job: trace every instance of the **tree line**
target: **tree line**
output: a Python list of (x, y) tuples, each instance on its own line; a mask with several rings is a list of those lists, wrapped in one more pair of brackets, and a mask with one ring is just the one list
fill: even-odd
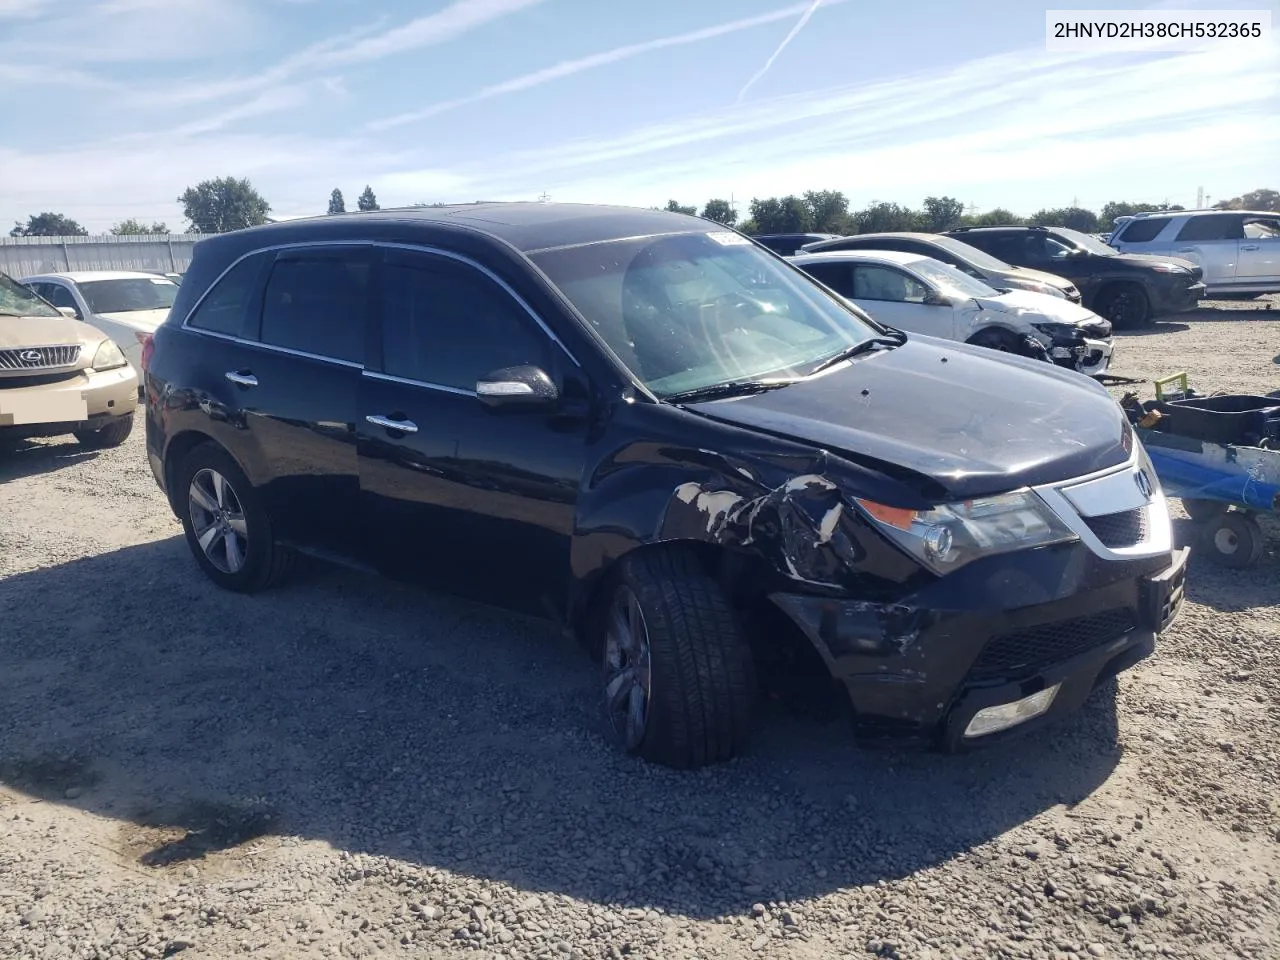
[[(920, 209), (878, 200), (861, 209), (851, 211), (845, 194), (834, 190), (808, 191), (797, 195), (751, 199), (748, 216), (741, 221), (731, 202), (723, 199), (709, 199), (701, 209), (671, 199), (663, 209), (699, 216), (750, 233), (817, 233), (848, 234), (903, 231), (940, 232), (963, 226), (1036, 225), (1068, 227), (1089, 233), (1110, 231), (1118, 218), (1136, 213), (1183, 210), (1183, 206), (1110, 201), (1097, 211), (1074, 206), (1040, 210), (1025, 219), (1002, 207), (974, 215), (966, 213), (964, 204), (952, 197), (926, 196)], [(218, 233), (266, 224), (272, 207), (247, 179), (225, 177), (198, 182), (178, 197), (191, 233)], [(11, 237), (86, 236), (89, 232), (76, 221), (60, 213), (44, 212), (31, 215), (26, 223), (16, 222), (10, 232)], [(1243, 209), (1280, 211), (1280, 191), (1259, 188), (1213, 205), (1215, 209)], [(164, 235), (171, 232), (164, 222), (144, 223), (130, 217), (110, 227), (113, 235)], [(356, 202), (360, 211), (380, 210), (375, 194), (367, 184)], [(333, 188), (326, 213), (338, 215), (347, 211), (341, 188)]]
[[(1098, 212), (1077, 206), (1041, 209), (1026, 219), (1002, 207), (974, 215), (966, 213), (964, 203), (952, 197), (925, 197), (922, 208), (913, 208), (890, 202), (874, 201), (862, 210), (850, 210), (847, 198), (841, 191), (825, 190), (781, 197), (752, 198), (747, 218), (740, 221), (729, 200), (711, 199), (701, 209), (670, 200), (664, 209), (703, 217), (751, 233), (828, 233), (842, 235), (887, 232), (942, 232), (962, 226), (1034, 225), (1067, 227), (1088, 233), (1110, 232), (1118, 218), (1144, 212), (1177, 211), (1185, 209), (1179, 205), (1109, 201)], [(1215, 209), (1242, 209), (1280, 211), (1280, 191), (1260, 188), (1213, 205)]]

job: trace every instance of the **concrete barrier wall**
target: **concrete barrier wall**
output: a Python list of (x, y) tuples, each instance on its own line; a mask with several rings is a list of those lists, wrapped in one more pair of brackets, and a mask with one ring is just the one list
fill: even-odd
[(0, 237), (0, 269), (15, 279), (34, 274), (80, 270), (140, 270), (183, 273), (189, 265), (194, 244), (201, 237), (193, 234), (174, 235), (37, 237)]

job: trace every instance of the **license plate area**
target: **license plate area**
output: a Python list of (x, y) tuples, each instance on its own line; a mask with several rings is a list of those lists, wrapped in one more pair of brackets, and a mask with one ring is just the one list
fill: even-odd
[(1186, 566), (1189, 555), (1189, 548), (1184, 547), (1174, 553), (1174, 560), (1170, 567), (1160, 573), (1146, 579), (1143, 583), (1143, 615), (1146, 626), (1159, 634), (1170, 626), (1176, 618), (1185, 599)]
[(48, 423), (80, 422), (88, 418), (87, 402), (79, 390), (35, 390), (10, 393), (0, 392), (0, 426), (34, 425)]

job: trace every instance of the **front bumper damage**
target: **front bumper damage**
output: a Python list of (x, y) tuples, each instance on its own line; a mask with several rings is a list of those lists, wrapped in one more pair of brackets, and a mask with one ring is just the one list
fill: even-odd
[[(1098, 684), (1154, 652), (1156, 637), (1176, 619), (1183, 600), (1187, 549), (1144, 560), (1102, 562), (1081, 542), (977, 561), (898, 603), (883, 604), (777, 592), (771, 598), (809, 638), (847, 693), (862, 735), (919, 738), (953, 751), (992, 742), (1012, 733), (1030, 730), (1076, 709)], [(980, 736), (965, 736), (979, 714), (1021, 701), (1039, 695), (1038, 710), (1006, 728)]]

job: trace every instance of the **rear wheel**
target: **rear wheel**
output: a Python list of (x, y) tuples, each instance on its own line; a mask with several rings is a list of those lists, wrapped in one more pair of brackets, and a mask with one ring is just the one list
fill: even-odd
[(258, 494), (233, 458), (223, 448), (211, 443), (202, 443), (191, 450), (181, 461), (175, 490), (186, 539), (200, 567), (213, 582), (224, 589), (240, 592), (255, 592), (280, 583), (293, 569), (296, 557), (292, 550), (274, 542), (270, 521)]
[(755, 687), (753, 661), (733, 611), (718, 583), (703, 570), (697, 555), (690, 551), (660, 548), (642, 551), (623, 559), (597, 618), (597, 646), (601, 655), (603, 704), (609, 734), (619, 747), (652, 762), (685, 770), (723, 761), (737, 754), (748, 739)]
[(115, 418), (99, 428), (74, 431), (73, 435), (79, 444), (89, 449), (104, 449), (119, 446), (130, 436), (133, 428), (133, 415)]
[(1150, 304), (1145, 292), (1139, 285), (1131, 283), (1110, 285), (1102, 290), (1097, 299), (1096, 312), (1111, 322), (1114, 329), (1134, 329), (1148, 325), (1152, 321)]

